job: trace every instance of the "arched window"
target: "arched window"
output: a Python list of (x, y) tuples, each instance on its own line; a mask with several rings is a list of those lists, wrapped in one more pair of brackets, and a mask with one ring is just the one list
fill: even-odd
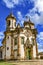
[(8, 26), (10, 26), (10, 20), (8, 20)]
[(21, 44), (24, 44), (24, 37), (21, 37)]

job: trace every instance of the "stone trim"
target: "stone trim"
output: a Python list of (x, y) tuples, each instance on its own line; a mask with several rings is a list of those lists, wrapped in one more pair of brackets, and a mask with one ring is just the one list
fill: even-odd
[(4, 58), (6, 61), (6, 33), (5, 36), (5, 54)]

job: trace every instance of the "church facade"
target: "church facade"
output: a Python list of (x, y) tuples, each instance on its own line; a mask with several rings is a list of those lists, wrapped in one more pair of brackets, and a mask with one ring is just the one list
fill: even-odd
[(27, 21), (25, 20), (22, 28), (18, 22), (18, 25), (16, 25), (16, 19), (13, 14), (11, 14), (7, 16), (9, 17), (6, 18), (6, 23), (7, 27), (6, 25), (6, 31), (4, 33), (5, 36), (2, 42), (3, 46), (2, 53), (2, 58), (8, 60), (12, 59), (13, 61), (13, 59), (18, 60), (23, 60), (36, 59), (37, 57), (38, 51), (36, 39), (37, 35), (37, 30), (35, 28), (34, 22), (33, 24), (30, 20), (30, 19)]

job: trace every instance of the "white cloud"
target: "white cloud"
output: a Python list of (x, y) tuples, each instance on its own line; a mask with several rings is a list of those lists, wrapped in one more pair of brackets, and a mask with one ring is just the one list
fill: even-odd
[(26, 6), (26, 2), (28, 2), (29, 5), (30, 2), (34, 2), (34, 8), (40, 12), (42, 12), (43, 10), (43, 0), (3, 0), (3, 1), (9, 9), (10, 8), (11, 8), (15, 6), (16, 5), (21, 4)]
[(8, 8), (13, 8), (14, 7), (14, 3), (9, 1), (10, 0), (3, 0), (3, 1), (6, 5)]
[(24, 19), (24, 18), (21, 12), (19, 11), (17, 11), (17, 15), (18, 21), (16, 22), (21, 24), (19, 25), (23, 25)]
[(38, 43), (37, 42), (38, 46), (38, 50), (39, 52), (43, 51), (43, 32), (41, 32), (37, 35), (37, 39)]
[(34, 9), (38, 10), (39, 12), (43, 12), (43, 0), (31, 0), (29, 1), (34, 2)]
[(43, 0), (36, 0), (35, 3), (35, 8), (36, 8), (40, 11), (38, 12), (42, 12), (43, 10)]
[[(41, 24), (42, 26), (43, 22), (43, 0), (4, 0), (3, 1), (6, 5), (8, 8), (13, 8), (15, 5), (22, 4), (22, 7), (24, 4), (26, 8), (26, 3), (27, 1), (30, 2), (34, 2), (34, 7), (31, 9), (29, 11), (26, 15), (28, 15), (31, 19), (33, 23), (34, 21), (35, 25)], [(18, 13), (17, 13), (19, 21), (22, 21), (21, 23), (23, 24), (23, 18), (24, 20), (22, 13), (21, 14), (18, 10)], [(38, 13), (35, 12), (38, 11)], [(40, 13), (40, 15), (37, 14)], [(28, 4), (29, 7), (29, 2)], [(22, 20), (20, 20), (20, 19), (21, 19)]]
[(4, 37), (4, 36), (3, 32), (0, 32), (0, 39), (3, 39)]
[(35, 25), (39, 25), (37, 24), (43, 25), (43, 12), (41, 12), (40, 17), (36, 12), (35, 14), (34, 8), (32, 11), (31, 9), (29, 13), (27, 13), (23, 18), (23, 14), (19, 11), (17, 13), (18, 22), (19, 20), (22, 25), (23, 23), (26, 15), (27, 16), (28, 16)]
[(20, 21), (23, 17), (21, 12), (19, 11), (18, 10), (17, 15), (17, 16)]
[(43, 32), (41, 32), (36, 36), (40, 39), (43, 39)]
[(8, 8), (12, 8), (16, 5), (23, 3), (23, 0), (3, 0), (3, 1), (6, 5)]
[(2, 46), (1, 40), (0, 42), (0, 46)]
[(2, 41), (4, 37), (4, 35), (2, 31), (0, 33), (0, 46), (2, 46)]
[[(34, 7), (31, 9), (29, 11), (26, 15), (27, 15), (31, 18), (32, 22), (34, 22), (36, 25), (41, 24), (42, 26), (43, 22), (43, 0), (31, 0), (33, 1), (29, 0), (32, 2), (34, 2)], [(38, 15), (39, 12), (40, 15)], [(37, 12), (38, 12), (38, 13), (37, 14)]]
[(3, 32), (0, 32), (0, 35), (3, 35)]
[(11, 1), (15, 4), (18, 4), (19, 2), (19, 0), (13, 0)]
[(35, 14), (34, 13), (32, 17), (30, 14), (31, 21), (32, 20), (36, 25), (41, 24), (42, 26), (43, 22), (43, 12), (40, 16), (36, 13)]
[(43, 49), (39, 49), (38, 52), (43, 52)]

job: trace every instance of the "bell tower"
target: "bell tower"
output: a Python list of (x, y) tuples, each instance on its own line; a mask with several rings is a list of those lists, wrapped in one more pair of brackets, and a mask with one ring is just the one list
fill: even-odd
[(11, 30), (11, 31), (15, 29), (16, 27), (16, 19), (12, 13), (9, 14), (11, 15), (8, 15), (6, 19), (7, 23), (7, 30)]

